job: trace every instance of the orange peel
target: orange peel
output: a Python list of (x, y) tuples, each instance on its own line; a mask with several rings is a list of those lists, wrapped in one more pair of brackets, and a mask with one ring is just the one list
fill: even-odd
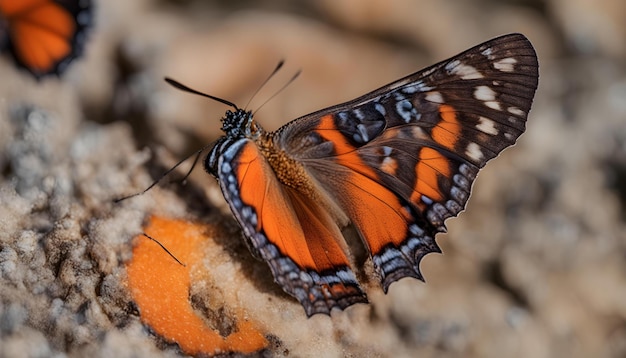
[(142, 322), (152, 328), (154, 332), (168, 342), (178, 344), (182, 351), (190, 355), (207, 354), (215, 354), (227, 352), (252, 353), (266, 348), (268, 343), (265, 337), (255, 324), (245, 318), (243, 312), (237, 312), (228, 320), (237, 322), (232, 334), (224, 337), (215, 329), (209, 326), (194, 310), (189, 299), (192, 281), (191, 270), (200, 265), (207, 240), (206, 227), (186, 221), (169, 219), (154, 216), (145, 228), (146, 233), (156, 239), (186, 266), (180, 265), (158, 245), (142, 235), (136, 237), (132, 260), (127, 263), (128, 284), (131, 294), (139, 309)]

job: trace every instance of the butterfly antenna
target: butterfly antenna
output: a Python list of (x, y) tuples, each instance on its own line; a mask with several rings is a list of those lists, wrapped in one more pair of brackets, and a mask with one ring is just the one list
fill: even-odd
[(186, 182), (188, 178), (194, 169), (197, 164), (201, 154), (208, 146), (205, 146), (200, 150), (196, 152), (196, 156), (194, 160), (192, 165), (189, 170), (181, 180), (182, 181), (180, 181), (182, 185), (186, 185)]
[(283, 66), (285, 61), (284, 60), (280, 60), (274, 69), (270, 74), (255, 91), (246, 104), (247, 105), (243, 108), (247, 108), (250, 103), (259, 92), (269, 81)]
[(141, 195), (145, 193), (151, 189), (167, 176), (178, 167), (194, 155), (196, 155), (192, 166), (190, 169), (180, 182), (184, 183), (195, 167), (197, 163), (202, 152), (216, 143), (214, 142), (205, 146), (199, 150), (193, 153), (181, 160), (176, 164), (161, 175), (161, 177), (156, 180), (145, 189), (142, 191), (120, 198), (114, 200), (114, 203), (118, 203), (125, 200)]
[(294, 82), (297, 77), (301, 74), (301, 70), (298, 70), (287, 83), (286, 83), (277, 91), (256, 109), (253, 114), (254, 115), (266, 104), (280, 93), (288, 86), (293, 82)]
[(232, 107), (236, 110), (240, 110), (235, 104), (231, 102), (218, 97), (213, 96), (193, 89), (186, 86), (177, 81), (167, 77), (163, 78), (167, 83), (176, 88), (183, 91), (198, 95), (209, 98), (216, 101), (227, 105)]
[(145, 233), (142, 233), (145, 237), (156, 243), (168, 254), (178, 263), (184, 267), (186, 267), (186, 265), (179, 260), (162, 244), (157, 240), (153, 238)]

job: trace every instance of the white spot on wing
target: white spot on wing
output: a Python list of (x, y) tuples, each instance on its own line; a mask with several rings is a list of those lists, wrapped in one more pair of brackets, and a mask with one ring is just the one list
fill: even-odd
[(464, 80), (475, 79), (479, 79), (484, 77), (477, 69), (471, 66), (461, 63), (457, 60), (452, 62), (451, 62), (446, 65), (446, 69), (452, 74), (457, 75)]
[(401, 91), (406, 94), (413, 94), (419, 92), (424, 92), (429, 91), (434, 89), (434, 87), (430, 87), (425, 85), (422, 80), (414, 83), (402, 88)]
[(384, 116), (386, 115), (386, 111), (383, 105), (379, 103), (376, 103), (375, 106), (375, 110), (379, 112), (382, 116)]
[(468, 145), (465, 152), (467, 156), (476, 162), (481, 162), (484, 156), (478, 144), (477, 144), (473, 142), (469, 144)]
[(426, 195), (422, 195), (421, 198), (422, 202), (423, 202), (427, 205), (431, 205), (433, 202), (434, 201), (427, 196)]
[(514, 66), (517, 62), (518, 61), (514, 58), (508, 57), (510, 58), (505, 58), (497, 61), (493, 63), (494, 68), (501, 71), (506, 72), (513, 72), (514, 70)]
[(500, 103), (496, 101), (487, 101), (485, 102), (484, 102), (486, 106), (495, 110), (501, 111), (500, 110), (502, 109)]
[(415, 109), (411, 103), (407, 100), (405, 99), (396, 103), (396, 112), (402, 117), (405, 122), (405, 123), (409, 123), (411, 120), (417, 113)]
[(497, 135), (499, 132), (495, 125), (494, 121), (490, 119), (483, 117), (479, 117), (479, 122), (476, 126), (476, 128), (484, 133), (492, 135)]
[(520, 109), (516, 107), (510, 107), (506, 110), (510, 113), (519, 116), (525, 116), (526, 114), (525, 112)]
[(445, 65), (445, 69), (448, 71), (451, 71), (460, 64), (460, 61), (458, 60), (454, 60), (449, 62)]
[(493, 109), (498, 110), (502, 110), (499, 102), (495, 100), (496, 92), (491, 89), (490, 87), (486, 86), (477, 86), (474, 92), (474, 97), (478, 100), (483, 101), (486, 106)]
[(361, 137), (363, 142), (368, 142), (369, 140), (369, 135), (368, 135), (366, 126), (362, 124), (358, 124), (357, 127), (357, 129)]
[(427, 138), (427, 136), (423, 129), (418, 126), (412, 126), (410, 134), (414, 139), (422, 139)]
[(381, 165), (381, 170), (391, 175), (396, 175), (397, 163), (395, 159), (391, 157), (385, 157), (382, 162)]
[(489, 101), (494, 101), (495, 99), (496, 92), (491, 89), (490, 87), (486, 86), (477, 86), (474, 92), (474, 97), (479, 100), (484, 102)]
[(425, 98), (428, 101), (435, 103), (444, 103), (443, 97), (442, 96), (440, 92), (434, 91), (432, 92), (428, 92)]
[(365, 117), (363, 113), (360, 108), (355, 108), (352, 112), (358, 120), (362, 121)]
[(493, 54), (492, 53), (492, 48), (490, 47), (488, 48), (487, 48), (480, 53), (485, 56), (490, 60), (493, 60), (494, 58)]

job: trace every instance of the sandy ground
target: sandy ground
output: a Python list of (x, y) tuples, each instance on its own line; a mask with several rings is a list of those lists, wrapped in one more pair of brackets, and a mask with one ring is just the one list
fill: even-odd
[[(219, 228), (219, 234), (206, 249), (206, 280), (198, 279), (193, 289), (213, 296), (215, 286), (226, 305), (242, 307), (272, 342), (261, 354), (271, 356), (624, 357), (626, 348), (626, 2), (617, 0), (451, 1), (430, 0), (262, 1), (131, 1), (98, 1), (97, 22), (84, 56), (59, 80), (36, 81), (0, 59), (0, 357), (92, 356), (97, 357), (176, 356), (185, 354), (175, 345), (165, 343), (143, 324), (128, 287), (125, 263), (132, 259), (133, 240), (151, 214), (185, 219)], [(166, 168), (219, 135), (219, 121), (225, 106), (169, 88), (161, 79), (168, 75), (190, 86), (244, 105), (279, 59), (287, 59), (286, 67), (248, 106), (256, 109), (299, 68), (303, 70), (301, 77), (263, 107), (255, 117), (270, 131), (306, 113), (352, 98), (490, 38), (509, 32), (524, 32), (536, 47), (540, 64), (540, 83), (525, 135), (480, 174), (466, 212), (448, 222), (449, 233), (437, 237), (445, 255), (430, 255), (422, 265), (427, 284), (407, 279), (393, 285), (386, 296), (372, 286), (369, 293), (372, 303), (307, 320), (300, 306), (273, 283), (268, 270), (248, 254), (214, 180), (198, 168), (187, 185), (164, 184), (139, 197), (115, 206), (111, 199), (143, 189)]]

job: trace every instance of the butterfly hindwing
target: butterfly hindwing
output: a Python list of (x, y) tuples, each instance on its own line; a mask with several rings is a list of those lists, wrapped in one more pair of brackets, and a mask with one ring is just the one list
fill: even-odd
[(327, 210), (292, 188), (281, 185), (270, 165), (255, 143), (248, 139), (240, 139), (236, 141), (223, 141), (218, 145), (219, 158), (216, 164), (218, 176), (222, 190), (249, 243), (260, 257), (267, 262), (277, 283), (288, 293), (298, 299), (309, 316), (318, 313), (329, 313), (333, 307), (344, 308), (358, 302), (367, 302), (366, 296), (360, 288), (352, 271), (342, 245), (342, 237), (339, 228)]
[(7, 47), (18, 65), (26, 69), (37, 78), (52, 74), (58, 74), (64, 71), (70, 61), (81, 54), (86, 39), (85, 31), (92, 23), (92, 4), (90, 0), (0, 0), (0, 37), (4, 37), (1, 42)]
[(302, 164), (339, 203), (361, 235), (371, 254), (385, 291), (392, 282), (407, 276), (422, 278), (418, 263), (426, 253), (439, 251), (434, 239), (437, 232), (445, 231), (444, 220), (461, 212), (468, 201), (472, 184), (480, 168), (517, 140), (524, 130), (526, 120), (538, 82), (538, 66), (534, 48), (523, 35), (513, 34), (494, 39), (354, 100), (295, 120), (278, 130), (280, 146)]

